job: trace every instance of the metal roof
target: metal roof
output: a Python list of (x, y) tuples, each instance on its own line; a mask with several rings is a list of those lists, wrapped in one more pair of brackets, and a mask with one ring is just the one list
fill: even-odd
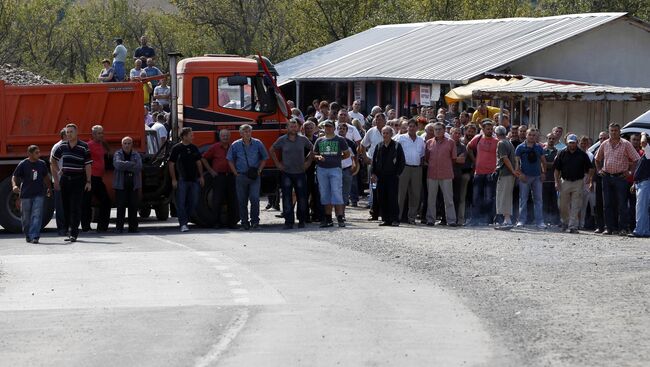
[[(460, 21), (441, 21), (413, 24), (410, 31), (402, 24), (402, 34), (376, 42), (359, 37), (354, 43), (356, 51), (341, 55), (335, 52), (328, 58), (318, 58), (311, 68), (298, 67), (292, 69), (289, 64), (300, 63), (300, 58), (308, 53), (282, 63), (285, 69), (284, 78), (299, 80), (353, 81), (358, 80), (394, 80), (427, 83), (450, 83), (465, 84), (474, 78), (557, 43), (622, 17), (627, 13), (591, 13), (537, 18), (514, 18)], [(377, 27), (371, 30), (388, 30)], [(338, 42), (345, 42), (353, 36)], [(301, 70), (294, 74), (292, 70)]]
[(322, 65), (331, 60), (338, 59), (368, 46), (369, 45), (374, 45), (380, 42), (400, 36), (408, 32), (430, 23), (413, 23), (409, 24), (399, 24), (378, 26), (356, 34), (286, 60), (274, 65), (279, 72), (278, 85), (282, 85), (291, 82), (293, 77), (315, 67)]
[(474, 98), (479, 99), (535, 97), (539, 99), (548, 100), (562, 100), (589, 101), (604, 100), (635, 101), (650, 100), (650, 88), (643, 88), (621, 87), (606, 85), (577, 84), (569, 82), (541, 80), (535, 79), (528, 77), (523, 78), (507, 84), (483, 87), (479, 86), (474, 88), (472, 94)]

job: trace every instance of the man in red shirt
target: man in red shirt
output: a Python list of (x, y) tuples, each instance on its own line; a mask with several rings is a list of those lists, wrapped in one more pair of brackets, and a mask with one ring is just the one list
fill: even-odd
[(456, 226), (456, 215), (453, 200), (453, 188), (452, 181), (454, 177), (453, 166), (457, 158), (456, 146), (453, 140), (445, 137), (445, 127), (443, 123), (439, 122), (434, 124), (434, 138), (427, 141), (425, 148), (425, 159), (428, 165), (427, 176), (428, 201), (427, 206), (427, 226), (433, 226), (436, 218), (436, 200), (439, 187), (442, 191), (445, 207), (446, 218), (449, 226)]
[[(237, 203), (235, 183), (235, 177), (230, 169), (226, 158), (227, 152), (230, 146), (230, 132), (226, 129), (222, 129), (217, 132), (216, 141), (202, 156), (201, 160), (203, 165), (212, 177), (212, 196), (213, 202), (212, 209), (217, 229), (226, 226), (232, 229), (238, 228), (236, 224), (239, 219), (237, 208)], [(221, 211), (221, 207), (225, 203), (227, 207), (227, 215), (226, 222), (222, 224)]]
[(495, 209), (494, 202), (496, 183), (494, 175), (496, 169), (497, 157), (496, 152), (498, 143), (498, 139), (493, 135), (494, 123), (491, 119), (485, 119), (481, 121), (482, 127), (482, 133), (475, 136), (469, 143), (467, 148), (468, 156), (475, 161), (475, 172), (473, 184), (473, 205), (471, 225), (485, 225), (493, 222), (494, 217), (493, 213)]
[(104, 133), (102, 125), (96, 125), (92, 127), (92, 139), (87, 143), (90, 153), (92, 161), (91, 168), (91, 192), (84, 192), (82, 214), (81, 219), (82, 231), (86, 232), (91, 230), (90, 224), (93, 217), (91, 207), (92, 198), (95, 197), (99, 203), (98, 211), (97, 232), (106, 232), (108, 228), (110, 216), (110, 212), (112, 204), (103, 180), (105, 173), (105, 157), (109, 152), (109, 148), (104, 139)]

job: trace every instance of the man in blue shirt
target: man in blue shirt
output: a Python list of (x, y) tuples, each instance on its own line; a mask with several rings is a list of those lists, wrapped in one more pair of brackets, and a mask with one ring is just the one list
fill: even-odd
[(537, 139), (539, 132), (536, 128), (530, 128), (527, 132), (525, 141), (516, 148), (515, 153), (520, 168), (519, 177), (519, 189), (520, 194), (519, 201), (519, 220), (516, 227), (524, 227), (527, 218), (527, 203), (530, 191), (532, 191), (533, 197), (535, 222), (539, 229), (546, 229), (543, 216), (542, 201), (542, 176), (545, 172), (546, 168), (546, 162), (542, 146), (537, 143)]
[[(260, 175), (265, 165), (268, 158), (267, 152), (261, 141), (252, 137), (252, 129), (251, 125), (245, 124), (240, 126), (239, 130), (241, 138), (232, 143), (227, 153), (226, 157), (231, 170), (235, 176), (237, 197), (241, 222), (241, 230), (255, 229), (259, 229), (259, 202), (261, 182)], [(250, 200), (250, 223), (249, 220), (248, 203)]]
[(24, 233), (26, 237), (26, 242), (35, 244), (39, 242), (45, 196), (50, 197), (51, 193), (50, 182), (51, 184), (51, 178), (45, 162), (40, 159), (40, 151), (37, 145), (30, 145), (28, 148), (29, 157), (20, 162), (13, 173), (12, 180), (13, 192), (20, 195), (21, 205), (21, 220)]

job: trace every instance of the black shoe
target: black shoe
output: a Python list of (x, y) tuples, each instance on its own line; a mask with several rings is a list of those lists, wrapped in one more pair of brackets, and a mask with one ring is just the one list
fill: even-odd
[[(342, 228), (346, 226), (345, 221), (340, 220), (336, 221), (338, 222), (338, 227), (341, 227)], [(333, 223), (332, 224), (333, 226)]]
[(449, 223), (448, 226), (451, 227), (456, 227), (459, 226), (455, 223)]
[(358, 207), (358, 203), (356, 202), (354, 202), (350, 205), (353, 207)]
[(298, 228), (305, 228), (305, 222), (299, 222), (298, 224)]
[(83, 228), (82, 227), (81, 232), (90, 232), (91, 230), (91, 228), (89, 227), (85, 228)]
[(283, 226), (283, 229), (288, 230), (293, 229), (293, 224), (289, 223), (285, 223)]
[(129, 233), (139, 233), (139, 230), (137, 229), (132, 229), (134, 230), (129, 229), (128, 232)]
[(32, 241), (33, 244), (38, 244), (39, 242), (39, 238), (34, 238)]
[(77, 241), (77, 237), (70, 237), (69, 241), (71, 242), (75, 242)]
[(240, 230), (245, 231), (249, 230), (250, 229), (250, 225), (247, 223), (242, 223), (241, 228), (240, 226)]
[(253, 223), (255, 224), (251, 224), (251, 230), (259, 230), (260, 228), (258, 223)]
[(604, 235), (616, 235), (617, 233), (616, 231), (606, 230), (601, 233)]
[(626, 236), (630, 233), (629, 232), (625, 230), (622, 230), (617, 233), (621, 236)]
[(383, 222), (379, 223), (379, 226), (391, 226), (391, 223), (389, 222)]
[(114, 232), (117, 234), (122, 234), (124, 232), (123, 228), (116, 228)]
[(604, 230), (602, 229), (597, 229), (593, 232), (596, 234), (600, 234), (604, 232)]
[(380, 219), (377, 217), (371, 216), (366, 220), (371, 221), (377, 221)]
[(573, 234), (577, 234), (579, 233), (578, 229), (574, 228), (570, 228), (572, 229), (569, 229), (569, 233)]
[(329, 225), (327, 221), (321, 221), (321, 222), (319, 226), (320, 228), (324, 228), (329, 227)]
[(26, 235), (25, 240), (27, 243), (31, 243), (33, 241), (27, 236)]
[(395, 221), (391, 223), (391, 226), (396, 227), (397, 227), (401, 224), (399, 222)]
[(435, 223), (433, 222), (426, 222), (426, 225), (431, 227), (435, 226)]

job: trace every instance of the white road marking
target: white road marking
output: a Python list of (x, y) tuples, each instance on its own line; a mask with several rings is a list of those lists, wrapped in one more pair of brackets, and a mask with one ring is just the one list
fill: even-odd
[(225, 278), (230, 278), (234, 277), (234, 274), (230, 273), (222, 273), (221, 276)]
[(238, 281), (229, 281), (226, 283), (230, 286), (238, 286), (242, 285), (242, 282)]
[(240, 288), (234, 288), (236, 289), (231, 289), (231, 292), (234, 294), (248, 294), (248, 291), (246, 289)]
[(225, 332), (221, 336), (218, 342), (214, 344), (208, 353), (196, 361), (195, 367), (203, 367), (213, 365), (227, 349), (232, 342), (244, 327), (249, 317), (249, 311), (246, 309), (241, 309), (236, 315), (227, 327)]
[(218, 265), (216, 266), (213, 267), (213, 268), (220, 271), (224, 271), (229, 269), (229, 267), (228, 266)]

